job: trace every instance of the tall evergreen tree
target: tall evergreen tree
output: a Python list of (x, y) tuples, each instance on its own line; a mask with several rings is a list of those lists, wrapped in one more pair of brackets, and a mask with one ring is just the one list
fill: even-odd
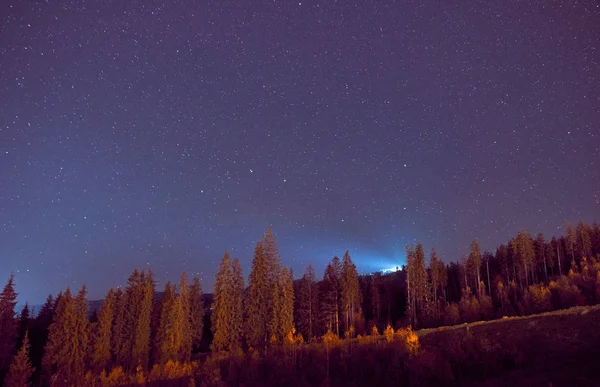
[(52, 321), (54, 313), (54, 299), (52, 295), (49, 295), (37, 314), (33, 322), (29, 335), (31, 339), (30, 342), (30, 352), (32, 363), (36, 368), (40, 368), (45, 346), (48, 338), (48, 329)]
[(111, 288), (107, 294), (98, 313), (98, 321), (95, 330), (93, 339), (92, 364), (96, 371), (107, 370), (110, 364), (111, 356), (111, 340), (115, 311), (115, 302), (116, 300), (115, 291)]
[(168, 281), (163, 292), (162, 305), (160, 317), (160, 325), (157, 334), (156, 345), (157, 347), (155, 352), (156, 356), (155, 360), (155, 364), (163, 365), (170, 360), (176, 361), (181, 345), (181, 332), (178, 326), (178, 307), (175, 295), (176, 291), (174, 287)]
[(239, 259), (235, 258), (232, 262), (232, 292), (231, 296), (232, 300), (232, 332), (231, 345), (233, 350), (241, 350), (242, 346), (243, 328), (244, 330), (243, 322), (244, 314), (243, 305), (244, 289), (245, 289), (243, 273)]
[(330, 330), (334, 333), (339, 336), (339, 316), (341, 300), (341, 288), (340, 284), (342, 272), (342, 266), (338, 257), (334, 257), (325, 270), (320, 292), (321, 298), (321, 316), (323, 320), (325, 331)]
[(21, 347), (10, 366), (9, 372), (4, 384), (5, 387), (29, 387), (31, 384), (30, 380), (34, 372), (34, 369), (31, 364), (29, 356), (29, 339), (26, 331)]
[(88, 313), (87, 289), (84, 284), (73, 301), (73, 312), (75, 317), (74, 322), (75, 322), (74, 331), (71, 333), (74, 340), (72, 351), (70, 355), (73, 366), (73, 375), (77, 381), (83, 380), (86, 369), (86, 362), (89, 356), (89, 352), (88, 350), (90, 329), (87, 315)]
[(17, 344), (18, 328), (18, 323), (15, 310), (17, 294), (14, 289), (14, 275), (11, 274), (8, 281), (0, 294), (0, 373), (8, 367), (11, 361)]
[(359, 311), (360, 301), (360, 291), (358, 277), (358, 273), (348, 251), (346, 251), (342, 260), (342, 270), (340, 283), (342, 296), (341, 299), (341, 308), (344, 321), (344, 331), (348, 333), (354, 324), (354, 315)]
[(481, 294), (480, 284), (481, 282), (480, 276), (481, 268), (481, 264), (482, 258), (480, 248), (477, 240), (474, 240), (469, 247), (469, 254), (467, 268), (472, 276), (473, 280), (476, 281), (476, 286), (473, 288), (477, 289), (478, 294)]
[(227, 251), (220, 263), (216, 278), (216, 282), (214, 288), (213, 299), (214, 297), (213, 306), (212, 320), (213, 338), (212, 346), (215, 351), (230, 350), (232, 345), (232, 333), (234, 329), (233, 325), (234, 321), (233, 313), (234, 309), (233, 290), (233, 275), (230, 257)]
[(577, 234), (575, 230), (572, 225), (568, 222), (567, 221), (565, 228), (565, 234), (564, 236), (567, 247), (568, 252), (572, 255), (571, 256), (572, 261), (575, 261), (575, 256), (574, 254), (575, 250), (575, 246), (577, 238)]
[(141, 367), (145, 371), (148, 367), (151, 342), (151, 319), (155, 288), (153, 274), (150, 270), (146, 275), (142, 270), (140, 282), (136, 293), (139, 304), (136, 315), (134, 317), (134, 330), (135, 334), (132, 347), (132, 359), (131, 368)]
[(46, 376), (52, 379), (65, 381), (65, 385), (80, 385), (85, 371), (85, 360), (87, 353), (87, 319), (86, 315), (87, 309), (86, 290), (84, 286), (75, 299), (71, 296), (70, 289), (59, 295), (52, 324), (49, 328), (49, 334), (42, 365)]
[(30, 312), (29, 307), (27, 301), (26, 303), (22, 309), (19, 318), (19, 325), (18, 332), (19, 342), (19, 346), (21, 346), (25, 335), (28, 331), (30, 327)]
[(292, 271), (284, 267), (281, 271), (279, 283), (280, 295), (280, 301), (281, 305), (279, 317), (280, 320), (279, 325), (278, 339), (283, 342), (283, 340), (287, 335), (291, 333), (294, 328), (294, 318), (293, 320), (294, 312), (294, 292)]
[(590, 259), (592, 256), (591, 228), (585, 223), (580, 219), (576, 227), (576, 243), (578, 248), (578, 252), (581, 258), (585, 257)]
[(179, 350), (179, 360), (184, 363), (189, 362), (191, 355), (193, 343), (193, 336), (190, 318), (191, 318), (190, 291), (187, 281), (187, 274), (183, 272), (180, 282), (180, 291), (177, 299), (179, 308), (178, 309), (179, 314), (178, 319), (181, 331), (181, 346)]
[(309, 264), (299, 284), (297, 316), (298, 314), (298, 325), (300, 333), (308, 340), (309, 340), (317, 336), (318, 307), (319, 298), (318, 291), (318, 284), (316, 280), (316, 275), (312, 264)]
[(190, 290), (190, 323), (192, 334), (192, 338), (193, 348), (196, 349), (199, 347), (203, 337), (204, 321), (205, 310), (204, 303), (200, 281), (198, 277), (194, 276)]
[(533, 246), (533, 242), (531, 237), (529, 233), (525, 231), (520, 231), (517, 236), (513, 241), (512, 245), (514, 254), (524, 274), (525, 280), (526, 285), (529, 285), (529, 274), (533, 267), (535, 260), (535, 254)]
[(246, 317), (246, 326), (245, 336), (250, 347), (259, 350), (264, 351), (269, 343), (269, 333), (270, 311), (271, 309), (269, 304), (272, 293), (269, 269), (265, 258), (263, 242), (259, 241), (256, 246), (250, 274), (245, 313)]
[(279, 333), (282, 329), (280, 323), (284, 305), (281, 297), (282, 291), (280, 284), (280, 280), (281, 266), (277, 243), (271, 227), (269, 226), (262, 239), (263, 252), (263, 256), (267, 271), (267, 281), (269, 291), (266, 298), (268, 308), (267, 337), (269, 343), (281, 341), (282, 337), (279, 337)]

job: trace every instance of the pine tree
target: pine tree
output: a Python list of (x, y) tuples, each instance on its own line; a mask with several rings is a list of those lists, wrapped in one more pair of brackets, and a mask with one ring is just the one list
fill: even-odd
[(21, 311), (19, 318), (19, 325), (18, 332), (19, 342), (19, 346), (21, 346), (25, 335), (28, 331), (30, 327), (30, 312), (29, 307), (27, 301), (26, 303), (22, 310)]
[(55, 377), (59, 380), (64, 380), (67, 385), (79, 385), (83, 378), (85, 371), (85, 362), (87, 354), (88, 331), (86, 289), (85, 285), (74, 299), (69, 288), (57, 298), (58, 302), (56, 306), (53, 321), (49, 328), (49, 334), (42, 365), (47, 377)]
[(232, 337), (234, 319), (233, 314), (234, 307), (233, 292), (233, 275), (230, 257), (227, 251), (220, 263), (218, 272), (216, 276), (216, 281), (213, 296), (214, 297), (212, 319), (213, 339), (212, 346), (215, 351), (230, 350), (232, 345), (231, 337)]
[(263, 351), (266, 349), (269, 341), (269, 332), (268, 328), (270, 319), (270, 312), (269, 302), (272, 290), (270, 287), (269, 274), (262, 241), (259, 241), (256, 246), (250, 274), (245, 314), (246, 316), (246, 326), (245, 336), (250, 347)]
[(267, 269), (267, 280), (269, 292), (266, 297), (268, 309), (267, 338), (269, 343), (281, 342), (283, 337), (278, 336), (282, 329), (280, 325), (283, 305), (281, 297), (282, 291), (280, 285), (280, 281), (281, 265), (277, 242), (270, 226), (265, 233), (262, 240), (263, 252), (264, 261)]
[(133, 319), (135, 335), (132, 344), (132, 358), (131, 369), (139, 367), (147, 371), (150, 354), (151, 338), (151, 320), (155, 289), (153, 274), (150, 270), (146, 275), (142, 270), (140, 281), (137, 285), (138, 289), (136, 293), (139, 304), (136, 314)]
[(293, 320), (294, 312), (294, 293), (292, 272), (286, 268), (283, 268), (280, 275), (279, 286), (280, 292), (280, 299), (281, 307), (279, 317), (280, 318), (279, 327), (278, 339), (283, 342), (284, 339), (288, 334), (293, 333), (294, 327), (294, 318)]
[(512, 245), (514, 254), (517, 261), (521, 267), (524, 273), (527, 287), (529, 284), (529, 271), (532, 270), (535, 259), (535, 254), (532, 239), (530, 235), (525, 231), (520, 231), (517, 236), (513, 241)]
[(297, 315), (298, 315), (298, 325), (300, 333), (309, 340), (317, 336), (318, 307), (319, 298), (318, 291), (318, 284), (316, 281), (316, 276), (312, 264), (309, 264), (299, 284)]
[(196, 275), (193, 279), (190, 289), (190, 323), (192, 334), (192, 338), (193, 348), (196, 349), (199, 347), (203, 337), (204, 321), (205, 309), (201, 286), (199, 279)]
[(360, 298), (360, 290), (359, 286), (358, 275), (355, 264), (353, 263), (348, 251), (346, 251), (342, 260), (342, 272), (340, 281), (342, 297), (341, 298), (341, 308), (344, 321), (344, 329), (346, 333), (350, 332), (351, 327), (353, 327), (353, 321), (355, 313), (359, 312)]
[(71, 336), (73, 340), (72, 351), (70, 355), (73, 367), (73, 373), (75, 380), (79, 381), (83, 379), (86, 369), (86, 361), (89, 356), (88, 348), (89, 340), (89, 323), (87, 315), (88, 310), (87, 293), (87, 289), (84, 284), (74, 300), (73, 309), (75, 320), (74, 330)]
[(11, 274), (8, 281), (0, 294), (0, 372), (9, 366), (17, 344), (18, 328), (18, 323), (15, 310), (17, 294), (14, 289), (14, 275)]
[(480, 276), (481, 266), (481, 260), (482, 260), (480, 248), (478, 243), (475, 239), (470, 245), (469, 249), (470, 251), (468, 261), (468, 270), (471, 272), (476, 283), (478, 294), (481, 294), (480, 284), (481, 282)]
[(243, 328), (243, 319), (244, 315), (243, 306), (244, 289), (245, 289), (243, 273), (240, 262), (236, 257), (232, 263), (232, 326), (231, 335), (232, 333), (231, 343), (232, 349), (241, 350), (242, 346)]
[(44, 352), (44, 348), (48, 338), (48, 328), (52, 322), (54, 311), (54, 299), (52, 295), (49, 295), (37, 315), (33, 321), (31, 329), (29, 333), (30, 339), (30, 352), (33, 365), (37, 368), (41, 367), (41, 362)]
[(4, 387), (28, 387), (31, 385), (30, 380), (34, 372), (34, 369), (31, 364), (29, 357), (29, 339), (26, 331), (22, 345), (10, 366), (9, 372), (5, 380)]
[(536, 261), (535, 259), (537, 265), (543, 265), (544, 279), (547, 279), (548, 268), (547, 261), (547, 254), (546, 243), (544, 237), (542, 233), (538, 233), (534, 242), (534, 246)]
[(320, 292), (321, 296), (321, 317), (322, 317), (325, 330), (332, 330), (339, 338), (339, 315), (341, 296), (341, 288), (340, 284), (341, 274), (341, 264), (338, 257), (334, 257), (325, 270)]
[(108, 369), (111, 358), (111, 343), (112, 329), (114, 320), (116, 295), (114, 290), (111, 288), (107, 294), (98, 313), (98, 322), (95, 330), (93, 344), (92, 363), (97, 372)]
[(567, 222), (565, 228), (565, 236), (564, 236), (567, 248), (567, 249), (571, 254), (572, 261), (575, 261), (574, 250), (575, 252), (575, 244), (577, 239), (577, 235), (575, 230), (571, 224)]
[(580, 219), (577, 225), (576, 230), (576, 241), (578, 249), (579, 254), (581, 258), (585, 257), (590, 259), (592, 256), (591, 228)]
[(156, 355), (155, 364), (164, 365), (170, 360), (176, 361), (181, 345), (181, 333), (177, 323), (178, 313), (178, 307), (175, 295), (175, 289), (168, 281), (165, 286), (160, 317), (160, 325), (157, 334), (156, 347)]
[(127, 339), (125, 336), (128, 310), (127, 312), (127, 300), (122, 288), (119, 287), (115, 292), (114, 311), (114, 318), (111, 337), (111, 351), (117, 364), (122, 366), (126, 355), (126, 343)]
[(186, 363), (190, 361), (193, 343), (193, 335), (191, 325), (190, 289), (187, 282), (187, 274), (183, 272), (180, 282), (180, 292), (177, 299), (179, 307), (178, 310), (179, 314), (178, 319), (181, 331), (181, 346), (179, 350), (179, 361)]

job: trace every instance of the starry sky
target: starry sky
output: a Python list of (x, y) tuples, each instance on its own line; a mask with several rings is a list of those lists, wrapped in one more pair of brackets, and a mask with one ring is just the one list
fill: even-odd
[(123, 284), (134, 267), (154, 269), (159, 288), (185, 271), (200, 274), (205, 291), (212, 291), (217, 264), (226, 249), (240, 259), (248, 276), (254, 245), (270, 224), (276, 233), (283, 263), (292, 267), (297, 278), (312, 261), (320, 276), (327, 261), (349, 249), (361, 273), (403, 264), (405, 244), (420, 241), (428, 248), (435, 246), (446, 262), (461, 258), (474, 238), (490, 251), (523, 229), (552, 236), (561, 233), (566, 220), (591, 222), (600, 215), (600, 4), (596, 1), (348, 1), (238, 1), (4, 0), (0, 6), (0, 282), (14, 272), (21, 301), (41, 303), (48, 294), (87, 283), (90, 299), (101, 298), (109, 287)]

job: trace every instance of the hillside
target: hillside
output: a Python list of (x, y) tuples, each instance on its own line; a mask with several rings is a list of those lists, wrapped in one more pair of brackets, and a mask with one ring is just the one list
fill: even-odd
[[(597, 361), (600, 357), (600, 306), (576, 307), (570, 309), (523, 317), (515, 317), (492, 321), (418, 331), (423, 350), (445, 354), (445, 359), (460, 358), (460, 354), (452, 353), (458, 342), (465, 342), (465, 337), (472, 335), (474, 348), (478, 347), (479, 351), (474, 351), (461, 359), (474, 366), (468, 379), (472, 379), (472, 385), (489, 386), (521, 386), (548, 385), (593, 386), (600, 385), (600, 371), (597, 366)], [(501, 355), (494, 363), (494, 356)], [(461, 370), (458, 365), (455, 370)]]

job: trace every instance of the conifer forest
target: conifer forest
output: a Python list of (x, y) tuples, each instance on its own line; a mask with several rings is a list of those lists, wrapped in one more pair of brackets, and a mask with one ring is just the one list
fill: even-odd
[(477, 241), (473, 241), (465, 258), (451, 262), (418, 244), (406, 247), (406, 264), (393, 273), (360, 275), (349, 251), (331, 259), (323, 273), (317, 273), (310, 263), (301, 277), (282, 265), (275, 237), (270, 227), (255, 247), (250, 273), (243, 273), (239, 260), (225, 252), (219, 264), (213, 294), (204, 294), (198, 277), (189, 278), (184, 272), (178, 283), (169, 283), (157, 290), (151, 270), (133, 270), (124, 287), (109, 289), (98, 310), (89, 308), (85, 286), (50, 295), (40, 310), (30, 310), (28, 304), (16, 311), (18, 296), (14, 289), (18, 276), (10, 276), (0, 295), (0, 376), (4, 386), (137, 386), (372, 385), (477, 385), (490, 380), (491, 385), (528, 381), (535, 384), (547, 379), (523, 378), (520, 370), (534, 367), (541, 374), (566, 382), (552, 368), (557, 356), (575, 360), (575, 371), (590, 375), (595, 371), (585, 365), (600, 354), (600, 281), (600, 226), (579, 221), (575, 226), (567, 224), (563, 235), (547, 238), (521, 231), (491, 252), (482, 252)]

